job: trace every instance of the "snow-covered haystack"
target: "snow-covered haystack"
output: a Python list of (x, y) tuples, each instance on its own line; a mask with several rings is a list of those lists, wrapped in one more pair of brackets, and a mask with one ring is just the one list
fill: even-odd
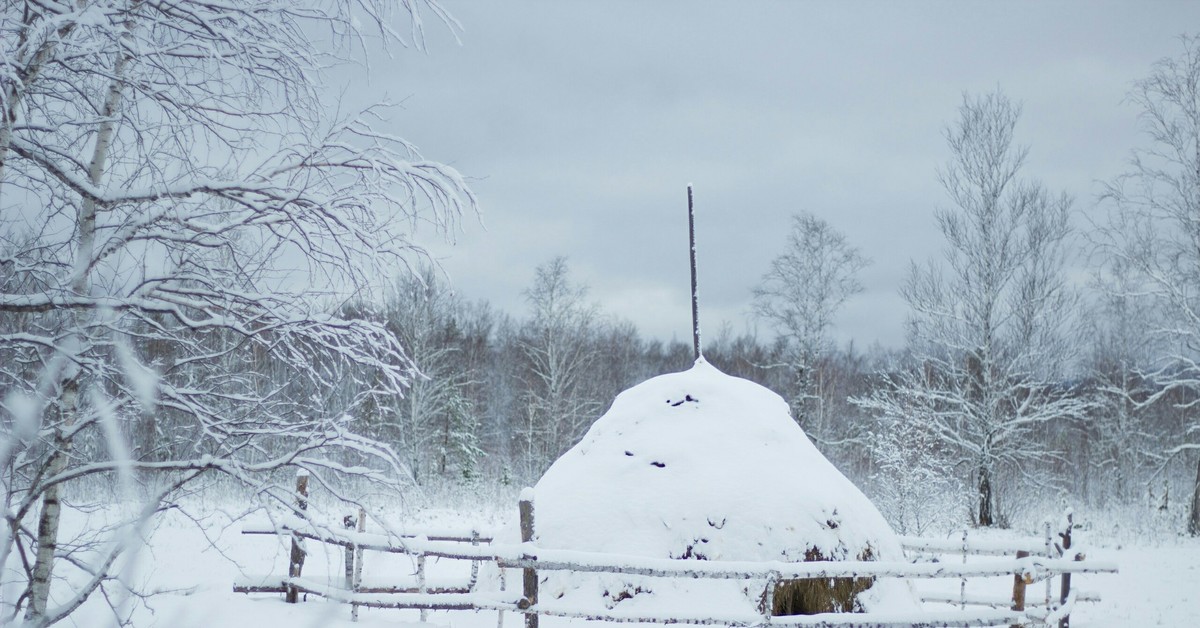
[[(535, 542), (540, 547), (664, 558), (707, 560), (904, 560), (897, 538), (871, 502), (818, 451), (792, 419), (784, 399), (754, 382), (725, 375), (701, 359), (690, 370), (653, 378), (621, 393), (581, 440), (551, 466), (534, 488)], [(765, 583), (736, 580), (675, 580), (626, 576), (547, 572), (540, 594), (542, 602), (557, 600), (582, 608), (617, 607), (625, 611), (654, 611), (720, 609), (722, 613), (757, 613)], [(848, 579), (795, 581), (777, 588), (775, 611), (779, 614), (917, 608), (910, 586), (897, 580)]]

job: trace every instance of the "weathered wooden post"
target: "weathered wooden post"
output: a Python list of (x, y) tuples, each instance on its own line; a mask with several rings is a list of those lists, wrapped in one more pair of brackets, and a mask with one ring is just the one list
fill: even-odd
[[(499, 575), (499, 588), (502, 593), (507, 590), (506, 571), (499, 562), (497, 563)], [(497, 628), (503, 628), (504, 624), (504, 610), (501, 606), (497, 611), (498, 614), (497, 619)]]
[[(965, 566), (967, 559), (969, 547), (968, 542), (968, 529), (964, 527), (962, 535), (962, 562)], [(960, 610), (965, 610), (966, 606), (966, 594), (967, 578), (964, 576), (960, 581)]]
[[(1052, 523), (1048, 520), (1044, 521), (1045, 539), (1045, 555), (1047, 559), (1054, 559), (1054, 547), (1052, 529)], [(1045, 579), (1045, 607), (1049, 613), (1052, 609), (1053, 591), (1053, 577), (1048, 575)]]
[[(478, 559), (473, 559), (471, 562), (470, 578), (468, 588), (470, 592), (474, 592), (477, 585), (480, 562)], [(478, 547), (480, 542), (480, 534), (474, 527), (471, 532), (471, 544), (473, 548)]]
[[(364, 554), (363, 550), (356, 542), (353, 546), (353, 575), (350, 588), (352, 598), (360, 590), (362, 579)], [(360, 533), (365, 532), (366, 528), (366, 516), (365, 509), (360, 507), (357, 522), (356, 531)], [(352, 601), (351, 612), (352, 621), (356, 622), (358, 618), (359, 605)]]
[[(1014, 574), (1014, 578), (1012, 598), (1013, 602), (1011, 610), (1022, 612), (1025, 610), (1026, 598), (1026, 586), (1029, 582), (1023, 573), (1018, 572)], [(1015, 554), (1018, 560), (1028, 557), (1030, 555), (1028, 551), (1020, 550)], [(1013, 624), (1013, 628), (1019, 628), (1021, 624)]]
[[(302, 539), (293, 532), (288, 574), (290, 579), (300, 578), (305, 558), (305, 552)], [(297, 510), (303, 512), (307, 510), (308, 483), (309, 475), (308, 471), (304, 469), (298, 469), (296, 479), (296, 488)], [(299, 598), (299, 590), (289, 582), (285, 598), (286, 603), (297, 603)]]
[(781, 578), (780, 573), (772, 571), (769, 576), (766, 583), (760, 606), (760, 612), (762, 616), (762, 622), (764, 626), (769, 626), (774, 613), (774, 604), (775, 591)]
[[(354, 544), (352, 543), (345, 547), (344, 568), (345, 572), (344, 576), (345, 588), (348, 593), (353, 593), (354, 553)], [(357, 528), (357, 520), (354, 515), (346, 515), (343, 519), (344, 528), (351, 531)]]
[[(521, 536), (523, 543), (531, 543), (534, 539), (534, 520), (533, 489), (528, 487), (521, 492), (519, 504)], [(522, 610), (527, 610), (536, 606), (538, 599), (538, 577), (535, 569), (527, 567), (523, 571), (523, 598), (519, 605)], [(525, 628), (538, 628), (538, 616), (535, 608), (534, 612), (525, 612)]]
[[(418, 593), (423, 596), (428, 593), (426, 571), (426, 555), (422, 549), (417, 557)], [(428, 609), (420, 608), (420, 620), (423, 624), (428, 621)], [(418, 542), (423, 544), (427, 539), (426, 535), (421, 535), (415, 538)]]
[(701, 343), (701, 334), (698, 310), (698, 295), (695, 232), (695, 217), (693, 201), (693, 191), (691, 183), (687, 185), (689, 225), (689, 240), (691, 283), (692, 311), (694, 354), (694, 358), (698, 360), (702, 356)]
[[(1072, 543), (1073, 513), (1067, 512), (1067, 528), (1059, 535), (1062, 540), (1063, 558), (1067, 556)], [(1068, 572), (1062, 574), (1061, 578), (1060, 597), (1060, 604), (1065, 605), (1069, 597), (1071, 582), (1071, 574)], [(1059, 622), (1059, 628), (1069, 628), (1069, 615), (1064, 615)], [(1082, 560), (1082, 555), (1075, 555), (1075, 561)]]

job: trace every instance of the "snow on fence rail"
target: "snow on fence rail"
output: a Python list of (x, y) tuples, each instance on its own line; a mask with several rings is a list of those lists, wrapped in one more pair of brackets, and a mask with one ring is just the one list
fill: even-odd
[[(1017, 557), (988, 559), (971, 563), (852, 561), (698, 561), (539, 548), (531, 542), (533, 525), (533, 502), (523, 493), (521, 503), (522, 544), (493, 543), (493, 535), (477, 530), (398, 530), (390, 534), (365, 533), (363, 516), (346, 518), (344, 531), (295, 517), (282, 518), (266, 524), (245, 526), (242, 533), (289, 536), (345, 548), (346, 574), (343, 588), (300, 577), (301, 565), (289, 565), (289, 577), (247, 577), (234, 584), (235, 593), (302, 592), (349, 604), (356, 619), (359, 607), (410, 609), (420, 610), (424, 621), (428, 610), (496, 610), (501, 628), (505, 611), (524, 614), (527, 628), (537, 628), (538, 616), (570, 617), (613, 622), (674, 623), (707, 625), (754, 626), (988, 626), (1056, 623), (1065, 628), (1074, 603), (1099, 599), (1070, 589), (1071, 573), (1116, 573), (1116, 564), (1084, 560), (1083, 553), (1060, 559), (1070, 547), (1069, 527), (1058, 544), (1032, 539), (999, 542), (990, 540), (955, 541), (902, 537), (902, 544), (910, 551), (969, 554), (1013, 554)], [(538, 600), (538, 571), (613, 573), (661, 578), (763, 580), (765, 584), (760, 613), (700, 616), (632, 614), (614, 608), (605, 612), (584, 611)], [(925, 601), (960, 604), (959, 610), (912, 613), (859, 613), (773, 616), (771, 612), (775, 584), (791, 579), (884, 577), (912, 579), (963, 578), (1013, 575), (1013, 597), (965, 595), (965, 586), (958, 596), (924, 595)], [(412, 555), (418, 559), (416, 586), (373, 584), (362, 581), (363, 551)], [(425, 568), (426, 556), (471, 561), (470, 581), (442, 582), (428, 580)], [(501, 592), (477, 592), (478, 569), (481, 562), (496, 563), (501, 569)], [(1045, 604), (1026, 603), (1026, 586), (1043, 580), (1047, 583)], [(522, 593), (507, 592), (503, 574), (505, 569), (522, 569)], [(1051, 596), (1051, 580), (1058, 575), (1064, 580), (1060, 596)], [(966, 609), (967, 605), (991, 608)]]

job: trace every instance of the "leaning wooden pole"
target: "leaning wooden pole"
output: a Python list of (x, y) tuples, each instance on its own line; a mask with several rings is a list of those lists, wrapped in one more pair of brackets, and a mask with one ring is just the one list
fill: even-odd
[(697, 273), (693, 192), (692, 184), (687, 186), (688, 200), (690, 266), (691, 276), (691, 298), (693, 331), (694, 351), (694, 356), (696, 360), (702, 357), (698, 305)]
[[(306, 552), (301, 538), (293, 533), (289, 565), (289, 580), (300, 577), (305, 560)], [(296, 513), (302, 517), (307, 509), (308, 486), (309, 474), (307, 470), (301, 469), (297, 471), (296, 482)], [(288, 603), (297, 603), (299, 599), (299, 589), (293, 584), (289, 583), (284, 599)]]

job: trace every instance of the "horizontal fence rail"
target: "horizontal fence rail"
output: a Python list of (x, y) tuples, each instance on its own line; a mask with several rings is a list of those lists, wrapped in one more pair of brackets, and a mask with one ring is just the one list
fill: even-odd
[(965, 564), (864, 561), (819, 561), (797, 562), (771, 561), (730, 561), (673, 559), (543, 548), (530, 544), (497, 544), (474, 546), (465, 545), (460, 541), (438, 541), (417, 537), (408, 538), (377, 534), (339, 533), (310, 526), (298, 527), (281, 526), (275, 529), (253, 528), (242, 532), (248, 534), (292, 535), (332, 545), (375, 551), (456, 559), (495, 562), (505, 568), (531, 568), (539, 570), (615, 573), (653, 577), (671, 577), (721, 579), (768, 579), (887, 577), (920, 578), (947, 578), (1000, 576), (1018, 573), (1037, 580), (1048, 574), (1075, 573), (1116, 573), (1116, 563), (1093, 561), (1084, 562), (1035, 556), (1018, 559), (1001, 559)]
[(1046, 555), (1046, 546), (1042, 539), (1023, 538), (1013, 539), (972, 539), (965, 543), (961, 540), (928, 538), (908, 536), (900, 536), (899, 540), (905, 550), (919, 552), (964, 555), (1011, 555), (1023, 550), (1033, 555)]
[[(1051, 595), (1051, 577), (1060, 576), (1068, 583), (1071, 574), (1117, 573), (1116, 563), (1083, 560), (1084, 555), (1070, 549), (1070, 527), (1062, 535), (1062, 545), (1052, 543), (1049, 525), (1045, 539), (968, 539), (965, 531), (961, 540), (900, 537), (906, 552), (962, 555), (962, 563), (927, 561), (729, 561), (673, 559), (544, 548), (531, 541), (520, 543), (497, 543), (495, 532), (481, 529), (391, 528), (388, 533), (366, 533), (361, 514), (356, 531), (352, 517), (346, 517), (346, 530), (322, 525), (291, 515), (244, 527), (243, 534), (275, 535), (341, 547), (346, 551), (346, 587), (303, 577), (246, 576), (234, 584), (234, 590), (243, 593), (294, 592), (315, 595), (351, 605), (355, 619), (359, 608), (420, 609), (423, 621), (430, 610), (497, 610), (499, 628), (503, 628), (504, 612), (524, 614), (526, 628), (537, 628), (538, 615), (615, 622), (750, 626), (895, 627), (1057, 625), (1066, 628), (1069, 614), (1077, 602), (1097, 600), (1099, 596), (1063, 587), (1061, 597)], [(538, 572), (608, 573), (657, 578), (763, 581), (765, 587), (758, 613), (692, 616), (675, 612), (658, 614), (619, 608), (592, 611), (538, 598)], [(830, 613), (772, 617), (770, 600), (775, 585), (783, 581), (816, 578), (962, 579), (960, 594), (921, 594), (924, 601), (959, 605), (959, 609), (912, 612)], [(416, 582), (362, 580), (362, 551), (417, 556), (418, 566)], [(470, 581), (426, 578), (425, 557), (472, 561)], [(966, 579), (1012, 575), (1014, 582), (1013, 597), (966, 594)], [(499, 566), (501, 591), (481, 592), (476, 590), (478, 566), (485, 561)], [(520, 570), (525, 574), (522, 592), (505, 591), (504, 569)], [(1025, 586), (1044, 580), (1047, 586), (1044, 599), (1025, 600)], [(532, 502), (522, 497), (522, 527), (532, 529)], [(1008, 556), (966, 562), (966, 556)], [(523, 529), (522, 538), (533, 539), (532, 532)]]

